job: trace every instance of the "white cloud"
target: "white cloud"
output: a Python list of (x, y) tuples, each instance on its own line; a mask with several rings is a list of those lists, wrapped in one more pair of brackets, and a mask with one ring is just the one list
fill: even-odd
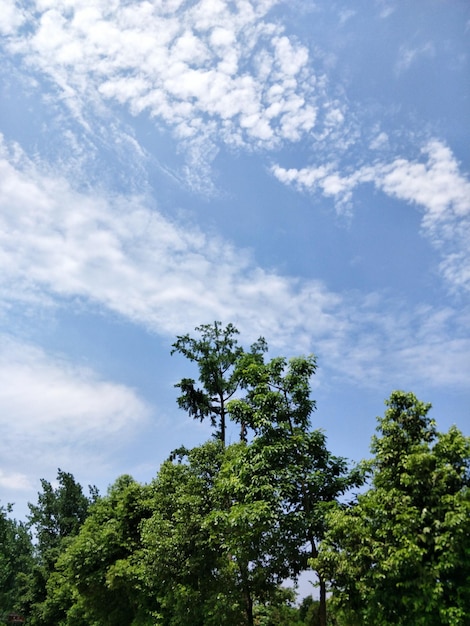
[(25, 19), (24, 12), (16, 6), (15, 0), (3, 0), (2, 5), (2, 9), (0, 12), (0, 33), (7, 35), (13, 33), (21, 26)]
[(437, 140), (432, 140), (422, 149), (423, 159), (414, 161), (403, 158), (396, 159), (390, 163), (379, 163), (369, 166), (365, 166), (354, 172), (345, 175), (335, 170), (334, 165), (287, 169), (277, 165), (272, 168), (274, 176), (286, 184), (294, 184), (300, 189), (315, 193), (319, 189), (325, 196), (332, 196), (337, 200), (339, 210), (350, 202), (353, 192), (358, 185), (367, 183), (372, 184), (379, 190), (392, 197), (418, 206), (422, 212), (422, 231), (440, 252), (443, 258), (440, 268), (443, 275), (452, 287), (458, 289), (470, 289), (470, 249), (468, 245), (470, 234), (470, 181), (460, 170), (458, 163), (448, 146)]
[(61, 357), (49, 354), (40, 348), (3, 334), (0, 339), (0, 422), (2, 433), (0, 444), (0, 487), (6, 494), (20, 491), (31, 495), (34, 483), (40, 475), (49, 475), (59, 467), (72, 467), (89, 476), (91, 467), (98, 475), (116, 452), (116, 447), (126, 442), (147, 419), (151, 410), (133, 390), (124, 385), (102, 379), (90, 369), (78, 366)]
[[(354, 380), (361, 386), (379, 387), (385, 385), (388, 389), (429, 385), (433, 388), (446, 387), (466, 387), (470, 365), (470, 341), (467, 330), (470, 320), (467, 314), (457, 312), (450, 307), (434, 307), (430, 305), (419, 305), (413, 309), (404, 304), (377, 294), (371, 294), (362, 298), (345, 299), (343, 306), (349, 313), (349, 324), (344, 330), (343, 342), (325, 342), (325, 355), (330, 352), (334, 359), (333, 378), (339, 372), (346, 378)], [(346, 345), (345, 358), (335, 350), (343, 350)]]
[(378, 16), (382, 19), (386, 19), (395, 12), (396, 8), (395, 4), (394, 3), (390, 3), (386, 0), (375, 0), (378, 7), (380, 11)]
[(340, 10), (339, 16), (340, 20), (340, 24), (343, 25), (356, 15), (356, 11), (350, 9)]
[(0, 252), (2, 264), (2, 286), (0, 292), (4, 299), (23, 298), (32, 290), (40, 290), (50, 297), (81, 297), (86, 298), (149, 328), (173, 334), (207, 319), (240, 317), (260, 332), (272, 334), (280, 342), (285, 341), (306, 316), (314, 316), (319, 330), (331, 324), (328, 309), (335, 306), (337, 298), (317, 282), (298, 286), (295, 282), (257, 267), (248, 254), (219, 239), (206, 236), (197, 229), (188, 231), (146, 207), (144, 198), (104, 197), (76, 193), (64, 179), (42, 174), (30, 162), (4, 154), (0, 162), (3, 213), (0, 217)]
[(181, 2), (165, 3), (134, 2), (131, 6), (124, 2), (91, 2), (84, 0), (36, 1), (28, 25), (32, 32), (26, 36), (18, 35), (9, 39), (10, 51), (22, 55), (27, 63), (50, 77), (76, 116), (80, 118), (84, 104), (103, 98), (125, 104), (135, 116), (144, 111), (169, 125), (180, 139), (186, 140), (215, 133), (228, 144), (270, 147), (284, 141), (295, 141), (313, 128), (317, 116), (313, 96), (315, 78), (310, 69), (307, 49), (283, 34), (281, 27), (267, 20), (267, 13), (279, 0), (251, 1), (200, 0), (189, 5)]
[(0, 341), (0, 403), (3, 426), (8, 428), (7, 433), (3, 438), (2, 447), (6, 446), (10, 438), (26, 437), (36, 446), (37, 442), (55, 444), (72, 443), (78, 446), (86, 444), (95, 439), (112, 438), (146, 416), (148, 409), (132, 390), (122, 385), (102, 380), (92, 371), (72, 365), (64, 359), (51, 357), (38, 348), (1, 336)]
[(364, 180), (372, 176), (374, 184), (388, 194), (409, 202), (415, 203), (425, 208), (424, 226), (431, 231), (438, 222), (445, 222), (450, 218), (459, 218), (468, 216), (470, 212), (470, 183), (466, 177), (460, 173), (458, 164), (450, 149), (438, 140), (433, 140), (426, 145), (422, 152), (427, 158), (426, 162), (414, 162), (404, 159), (398, 159), (387, 165), (376, 166), (370, 171), (364, 170)]
[[(77, 193), (65, 179), (45, 173), (22, 156), (21, 151), (4, 145), (0, 168), (1, 207), (0, 227), (1, 282), (0, 299), (5, 307), (29, 300), (33, 307), (42, 294), (49, 304), (55, 300), (66, 304), (69, 298), (81, 298), (156, 332), (172, 336), (214, 319), (234, 322), (249, 341), (264, 334), (275, 349), (289, 354), (314, 350), (320, 354), (322, 365), (340, 376), (373, 385), (394, 378), (398, 381), (420, 377), (414, 354), (444, 354), (449, 338), (458, 339), (460, 330), (467, 325), (451, 311), (429, 323), (436, 311), (417, 311), (405, 314), (397, 303), (385, 301), (381, 295), (341, 294), (331, 292), (321, 282), (300, 280), (261, 268), (248, 253), (221, 239), (171, 221), (149, 207), (145, 198)], [(447, 372), (433, 381), (438, 385), (445, 379), (462, 385), (463, 364), (470, 359), (469, 343), (463, 334), (453, 345), (455, 359), (445, 358)], [(388, 190), (410, 199), (414, 189), (385, 176), (401, 168), (397, 165), (381, 174)], [(316, 174), (318, 179), (329, 180), (332, 194), (342, 181), (326, 170)]]
[(29, 479), (25, 473), (14, 471), (13, 472), (0, 469), (0, 487), (4, 489), (18, 491), (27, 491), (31, 489), (31, 484)]
[(379, 150), (388, 147), (389, 141), (389, 139), (388, 134), (382, 131), (377, 134), (372, 140), (369, 145), (370, 150)]
[(428, 59), (434, 57), (435, 53), (435, 49), (432, 42), (427, 42), (419, 46), (413, 47), (405, 45), (400, 47), (398, 60), (395, 65), (395, 73), (400, 74), (409, 69), (418, 59), (423, 57)]

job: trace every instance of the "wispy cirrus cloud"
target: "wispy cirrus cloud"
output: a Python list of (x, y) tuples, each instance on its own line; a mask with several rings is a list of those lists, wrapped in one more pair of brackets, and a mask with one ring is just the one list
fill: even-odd
[(444, 277), (454, 289), (470, 289), (470, 254), (468, 243), (470, 236), (470, 181), (460, 170), (459, 165), (451, 150), (439, 140), (432, 140), (422, 150), (423, 159), (417, 160), (398, 158), (390, 162), (378, 162), (347, 174), (340, 172), (333, 164), (297, 169), (287, 169), (277, 165), (272, 168), (273, 175), (283, 183), (295, 185), (299, 189), (314, 193), (318, 192), (335, 199), (340, 210), (348, 207), (356, 188), (362, 184), (370, 184), (387, 195), (417, 206), (422, 213), (422, 231), (439, 251), (442, 256), (440, 268)]
[(43, 171), (31, 162), (18, 148), (4, 145), (0, 166), (3, 212), (0, 217), (0, 248), (2, 272), (0, 295), (4, 301), (19, 300), (36, 304), (42, 293), (45, 299), (79, 297), (85, 298), (150, 329), (173, 334), (207, 319), (241, 319), (256, 332), (273, 335), (278, 343), (287, 342), (304, 317), (314, 316), (319, 331), (331, 324), (331, 312), (339, 298), (315, 281), (303, 284), (258, 267), (248, 253), (217, 237), (204, 234), (197, 228), (185, 228), (148, 206), (153, 203), (145, 197), (89, 194), (76, 192), (66, 179)]
[(435, 47), (431, 41), (416, 46), (406, 45), (402, 45), (399, 50), (398, 57), (395, 67), (395, 72), (399, 75), (406, 71), (421, 58), (429, 59), (434, 57), (436, 53)]
[[(42, 170), (26, 158), (19, 149), (4, 145), (0, 168), (3, 213), (0, 222), (0, 241), (2, 276), (0, 299), (6, 308), (18, 302), (37, 308), (42, 296), (49, 305), (79, 298), (157, 333), (173, 336), (206, 321), (217, 319), (235, 322), (248, 341), (264, 334), (275, 349), (290, 353), (315, 351), (320, 355), (322, 365), (342, 377), (373, 385), (394, 377), (399, 381), (418, 376), (413, 347), (420, 348), (422, 354), (446, 354), (448, 339), (454, 338), (454, 359), (446, 359), (447, 375), (437, 378), (436, 385), (446, 379), (460, 385), (470, 349), (465, 333), (466, 321), (451, 309), (439, 318), (436, 311), (404, 311), (399, 303), (385, 300), (381, 294), (338, 293), (330, 290), (320, 280), (302, 280), (260, 267), (252, 256), (228, 241), (168, 219), (151, 206), (147, 198), (78, 192), (65, 179)], [(413, 193), (398, 185), (401, 177), (387, 179), (387, 184), (399, 194)]]

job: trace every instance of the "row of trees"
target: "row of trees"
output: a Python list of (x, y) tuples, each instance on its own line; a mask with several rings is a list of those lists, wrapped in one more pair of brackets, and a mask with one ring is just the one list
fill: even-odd
[[(173, 451), (150, 484), (143, 485), (123, 475), (100, 497), (92, 487), (87, 497), (71, 475), (60, 471), (55, 490), (46, 480), (26, 524), (14, 522), (4, 508), (1, 512), (0, 608), (21, 613), (30, 625), (95, 626), (149, 625), (187, 626), (350, 625), (440, 625), (463, 626), (470, 621), (470, 440), (454, 427), (442, 434), (428, 415), (430, 407), (409, 393), (393, 392), (372, 444), (373, 459), (354, 467), (328, 450), (324, 433), (312, 428), (311, 379), (317, 367), (314, 356), (266, 359), (267, 345), (262, 337), (247, 350), (239, 346), (237, 328), (216, 323), (196, 328), (197, 336), (179, 336), (172, 349), (194, 362), (198, 380), (184, 377), (179, 384), (178, 405), (196, 419), (210, 419), (215, 437), (199, 447)], [(307, 597), (297, 609), (293, 592), (285, 585), (310, 568), (318, 579), (319, 601)], [(229, 419), (240, 426), (240, 441), (227, 446), (226, 431)], [(32, 529), (36, 540), (33, 546), (28, 534)]]

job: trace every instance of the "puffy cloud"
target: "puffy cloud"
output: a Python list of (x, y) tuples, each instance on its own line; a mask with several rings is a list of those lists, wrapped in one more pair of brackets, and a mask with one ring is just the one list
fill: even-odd
[(5, 0), (2, 4), (2, 10), (0, 13), (0, 33), (7, 35), (14, 33), (23, 23), (25, 19), (24, 12), (15, 5), (15, 0)]
[(103, 379), (90, 369), (78, 366), (61, 357), (49, 354), (38, 347), (2, 334), (0, 340), (0, 422), (2, 430), (0, 445), (1, 462), (0, 473), (0, 486), (4, 492), (32, 492), (33, 484), (29, 477), (34, 476), (34, 483), (42, 473), (51, 474), (59, 467), (74, 467), (89, 476), (90, 467), (99, 473), (119, 446), (128, 441), (139, 425), (143, 426), (151, 410), (139, 397), (135, 391), (123, 385)]
[(428, 158), (426, 162), (415, 162), (404, 159), (397, 159), (390, 164), (377, 166), (364, 172), (363, 180), (371, 179), (375, 185), (389, 195), (393, 196), (405, 201), (416, 203), (425, 209), (424, 226), (431, 231), (440, 222), (445, 222), (451, 219), (464, 217), (470, 215), (470, 183), (466, 177), (460, 173), (458, 163), (449, 148), (439, 141), (433, 139), (423, 150), (423, 154)]
[(85, 103), (102, 98), (127, 105), (135, 116), (144, 111), (169, 125), (180, 138), (186, 140), (215, 133), (229, 144), (274, 146), (283, 141), (295, 141), (314, 127), (317, 112), (312, 97), (315, 79), (310, 69), (307, 49), (284, 35), (280, 26), (268, 21), (267, 13), (279, 0), (250, 1), (200, 0), (189, 5), (181, 2), (100, 2), (81, 0), (52, 2), (35, 0), (29, 19), (27, 36), (20, 30), (9, 38), (9, 50), (24, 56), (25, 61), (51, 78), (78, 118)]

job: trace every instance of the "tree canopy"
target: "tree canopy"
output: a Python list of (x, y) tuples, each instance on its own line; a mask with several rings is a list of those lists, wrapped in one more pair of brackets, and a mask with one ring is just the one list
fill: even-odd
[(427, 416), (431, 405), (420, 402), (413, 394), (395, 391), (387, 402), (388, 408), (383, 418), (379, 418), (378, 435), (373, 437), (371, 449), (374, 455), (368, 464), (371, 477), (371, 487), (358, 497), (353, 506), (343, 507), (338, 505), (326, 518), (328, 529), (316, 565), (331, 582), (334, 598), (351, 624), (394, 626), (409, 625), (436, 626), (445, 624), (459, 626), (468, 622), (470, 614), (470, 441), (454, 426), (446, 433), (438, 433), (435, 422)]
[[(26, 524), (11, 518), (11, 506), (0, 508), (0, 624), (7, 624), (8, 613), (20, 614), (31, 626), (189, 626), (466, 626), (470, 620), (470, 441), (455, 426), (443, 434), (429, 415), (431, 405), (419, 401), (412, 393), (393, 391), (371, 442), (372, 457), (355, 467), (328, 449), (326, 433), (312, 426), (316, 404), (310, 391), (317, 366), (315, 355), (267, 358), (267, 342), (261, 338), (247, 350), (238, 344), (238, 329), (218, 323), (196, 327), (197, 336), (180, 335), (172, 348), (197, 366), (199, 379), (182, 378), (177, 403), (191, 418), (210, 419), (216, 437), (190, 450), (184, 446), (169, 453), (149, 484), (140, 484), (127, 474), (119, 477), (102, 496), (92, 487), (87, 497), (73, 475), (58, 469), (57, 487), (44, 478)], [(318, 579), (319, 598), (307, 597), (297, 606), (295, 585), (299, 575), (309, 569)], [(228, 419), (241, 426), (241, 440), (227, 445), (225, 433)]]
[[(221, 323), (216, 321), (212, 324), (203, 325), (196, 327), (197, 337), (192, 337), (188, 334), (177, 337), (177, 341), (173, 344), (171, 354), (180, 353), (190, 361), (196, 363), (199, 373), (199, 381), (203, 387), (197, 387), (194, 378), (184, 378), (175, 386), (181, 390), (181, 394), (177, 400), (179, 406), (195, 419), (203, 420), (209, 418), (213, 427), (216, 428), (215, 436), (225, 443), (227, 412), (227, 403), (235, 394), (241, 383), (238, 365), (245, 352), (243, 348), (237, 344), (239, 331), (230, 323), (224, 329)], [(251, 346), (250, 359), (258, 359), (267, 348), (265, 340), (261, 337)], [(241, 439), (245, 437), (244, 423), (241, 423)]]

